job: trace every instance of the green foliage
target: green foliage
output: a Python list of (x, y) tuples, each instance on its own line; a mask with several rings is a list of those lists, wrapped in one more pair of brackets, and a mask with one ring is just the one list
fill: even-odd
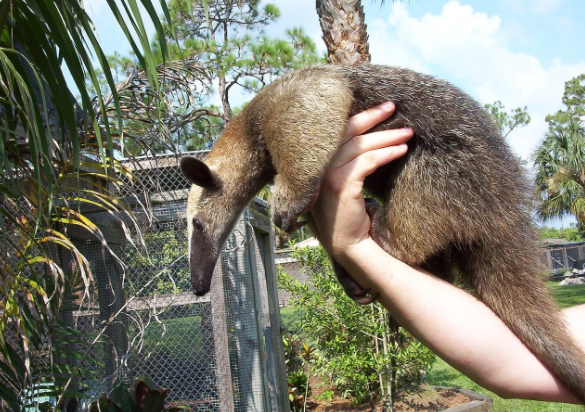
[(148, 256), (137, 253), (131, 248), (123, 258), (125, 263), (134, 271), (142, 274), (129, 282), (129, 292), (132, 296), (141, 295), (164, 294), (191, 291), (189, 267), (180, 262), (187, 255), (188, 245), (183, 241), (184, 237), (174, 230), (143, 234), (143, 247), (150, 252)]
[(554, 115), (550, 115), (545, 118), (548, 123), (551, 131), (560, 131), (569, 127), (572, 122), (579, 122), (585, 115), (585, 74), (581, 74), (565, 83), (565, 91), (561, 102), (566, 106), (566, 109), (557, 111)]
[(539, 239), (564, 239), (570, 242), (575, 242), (584, 240), (583, 234), (576, 225), (572, 224), (568, 228), (564, 228), (560, 229), (546, 226), (539, 228)]
[[(277, 19), (280, 13), (274, 4), (266, 4), (262, 8), (258, 0), (245, 0), (214, 1), (174, 0), (169, 3), (169, 25), (164, 25), (171, 62), (167, 62), (163, 57), (161, 44), (157, 38), (152, 43), (153, 55), (157, 65), (158, 90), (151, 90), (144, 72), (136, 69), (132, 59), (116, 55), (107, 57), (118, 91), (120, 108), (113, 110), (114, 99), (107, 100), (100, 112), (100, 120), (116, 133), (124, 133), (123, 147), (133, 156), (166, 152), (210, 149), (214, 141), (237, 110), (232, 107), (231, 97), (236, 90), (254, 93), (284, 72), (319, 60), (314, 42), (299, 28), (288, 30), (284, 39), (266, 36), (263, 29)], [(111, 87), (102, 71), (96, 70), (101, 93), (106, 96)], [(125, 115), (121, 123), (114, 116), (119, 112)], [(214, 97), (219, 97), (219, 104), (214, 103)], [(95, 87), (89, 86), (90, 91), (96, 91)]]
[(302, 370), (291, 372), (288, 376), (289, 396), (289, 400), (291, 404), (291, 411), (301, 411), (304, 404), (308, 396), (311, 392), (308, 375)]
[(571, 215), (575, 216), (581, 228), (585, 223), (585, 129), (580, 121), (585, 114), (585, 73), (570, 80), (565, 83), (565, 90), (562, 101), (567, 108), (545, 118), (549, 123), (549, 129), (542, 144), (538, 147), (533, 156), (536, 172), (537, 211), (539, 218), (546, 221), (553, 218)]
[(316, 351), (314, 347), (302, 341), (299, 336), (291, 334), (283, 335), (283, 345), (285, 353), (285, 361), (288, 380), (288, 386), (290, 406), (292, 411), (300, 411), (305, 409), (307, 398), (311, 394), (311, 390), (309, 382), (312, 371), (311, 367), (316, 358)]
[(485, 106), (489, 113), (491, 114), (504, 137), (508, 136), (515, 128), (525, 126), (530, 123), (531, 119), (527, 111), (527, 107), (514, 109), (508, 113), (505, 110), (505, 106), (499, 101), (497, 101), (492, 104), (486, 104)]
[(292, 294), (290, 304), (302, 312), (301, 332), (304, 337), (314, 343), (316, 350), (315, 366), (319, 374), (331, 381), (344, 396), (350, 396), (358, 402), (365, 402), (375, 398), (389, 398), (397, 386), (421, 378), (421, 371), (426, 371), (433, 362), (434, 356), (430, 351), (417, 342), (402, 329), (395, 330), (389, 326), (389, 313), (378, 304), (363, 306), (357, 304), (347, 296), (336, 279), (326, 254), (322, 248), (304, 248), (294, 252), (295, 256), (302, 261), (305, 269), (311, 278), (311, 284), (299, 283), (279, 267), (278, 276), (279, 287)]
[(572, 121), (568, 125), (555, 129), (551, 128), (545, 137), (544, 141), (533, 156), (536, 172), (537, 216), (544, 221), (554, 218), (573, 215), (581, 226), (585, 221), (585, 128), (579, 123)]
[[(79, 310), (90, 300), (93, 281), (90, 263), (73, 241), (70, 233), (76, 230), (89, 234), (103, 246), (103, 251), (115, 257), (100, 229), (80, 211), (86, 206), (125, 215), (129, 210), (117, 200), (113, 192), (120, 183), (117, 176), (132, 176), (111, 157), (121, 142), (108, 125), (99, 127), (95, 108), (104, 108), (106, 101), (92, 61), (96, 57), (105, 81), (113, 90), (115, 82), (90, 20), (80, 0), (7, 0), (0, 4), (0, 370), (0, 391), (4, 410), (20, 411), (27, 407), (47, 409), (49, 404), (36, 405), (35, 396), (40, 393), (56, 397), (58, 406), (68, 399), (85, 397), (84, 388), (73, 382), (91, 379), (99, 364), (90, 351), (95, 343), (60, 320), (73, 301)], [(124, 28), (140, 66), (145, 70), (146, 82), (153, 81), (152, 90), (157, 90), (155, 65), (138, 9), (129, 6), (134, 0), (109, 3), (119, 24)], [(114, 93), (110, 96), (112, 117), (118, 128), (123, 125), (118, 96)], [(75, 101), (65, 79), (64, 66), (80, 91), (80, 105)], [(143, 0), (143, 4), (161, 35), (162, 29), (150, 0)], [(87, 77), (97, 94), (93, 102), (85, 85)], [(133, 38), (127, 30), (127, 24), (135, 27), (138, 35)], [(164, 40), (161, 44), (161, 54), (167, 54)], [(138, 48), (135, 38), (143, 44)]]
[(302, 340), (297, 335), (287, 334), (283, 336), (283, 344), (285, 355), (285, 362), (287, 371), (287, 375), (302, 369), (304, 365), (304, 361), (301, 355), (302, 345)]
[(288, 30), (285, 39), (268, 37), (263, 28), (276, 20), (281, 13), (274, 4), (265, 4), (262, 8), (260, 0), (237, 0), (200, 2), (191, 0), (172, 0), (169, 4), (171, 20), (178, 35), (178, 41), (170, 46), (172, 58), (178, 60), (184, 59), (196, 61), (205, 76), (199, 76), (198, 80), (209, 90), (216, 88), (222, 107), (208, 105), (209, 96), (201, 98), (197, 105), (205, 114), (189, 133), (184, 145), (190, 149), (208, 148), (215, 139), (225, 123), (233, 117), (234, 113), (229, 93), (239, 88), (245, 91), (255, 93), (282, 73), (319, 60), (314, 42), (299, 28)]
[(323, 400), (329, 402), (327, 403), (331, 403), (333, 399), (334, 395), (334, 391), (330, 390), (326, 390), (321, 393), (317, 395), (314, 396), (314, 399), (319, 400)]

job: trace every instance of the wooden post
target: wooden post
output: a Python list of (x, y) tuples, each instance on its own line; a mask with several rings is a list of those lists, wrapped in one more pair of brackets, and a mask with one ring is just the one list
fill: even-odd
[(266, 351), (266, 342), (264, 336), (264, 332), (269, 326), (268, 307), (265, 278), (263, 267), (261, 271), (262, 263), (258, 266), (256, 251), (257, 247), (255, 240), (255, 232), (245, 216), (245, 222), (247, 245), (247, 250), (250, 267), (250, 277), (252, 286), (253, 298), (255, 309), (258, 340), (258, 345), (261, 375), (260, 373), (260, 380), (263, 396), (264, 410), (269, 411), (274, 410), (271, 400), (271, 393), (268, 378), (269, 373), (267, 368), (265, 359)]
[(253, 217), (253, 225), (258, 232), (257, 236), (261, 236), (264, 243), (263, 253), (264, 271), (268, 309), (271, 339), (272, 341), (272, 356), (273, 362), (275, 383), (278, 400), (278, 412), (288, 412), (290, 409), (288, 395), (288, 387), (282, 334), (280, 313), (274, 251), (274, 236), (272, 223), (269, 216), (266, 214), (251, 208), (250, 211)]
[(265, 256), (266, 268), (265, 266), (267, 288), (269, 296), (269, 312), (271, 316), (271, 328), (273, 347), (274, 366), (277, 385), (279, 412), (288, 412), (290, 408), (288, 394), (288, 387), (284, 351), (280, 313), (276, 272), (274, 253), (274, 239), (271, 232), (263, 236), (265, 240)]
[(233, 384), (230, 366), (228, 329), (226, 319), (227, 314), (224, 295), (222, 263), (220, 259), (216, 265), (212, 279), (211, 296), (211, 308), (214, 338), (216, 369), (216, 384), (218, 392), (218, 399), (221, 412), (232, 412), (235, 410)]
[(260, 346), (262, 341), (258, 341), (257, 322), (255, 314), (255, 298), (253, 288), (250, 279), (250, 266), (248, 256), (245, 222), (241, 217), (233, 232), (229, 237), (225, 247), (228, 252), (222, 252), (222, 266), (224, 280), (225, 296), (230, 296), (226, 301), (226, 312), (224, 316), (228, 316), (228, 322), (230, 330), (230, 349), (233, 353), (233, 359), (235, 359), (234, 382), (237, 382), (237, 386), (234, 390), (235, 404), (239, 411), (261, 412), (266, 410), (261, 390), (258, 385), (262, 378), (262, 370), (260, 364)]

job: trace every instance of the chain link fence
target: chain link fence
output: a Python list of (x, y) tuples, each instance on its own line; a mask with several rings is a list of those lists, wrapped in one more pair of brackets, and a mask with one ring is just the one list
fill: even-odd
[[(187, 226), (185, 212), (190, 183), (179, 172), (177, 156), (159, 156), (153, 159), (144, 158), (126, 162), (125, 167), (131, 171), (119, 191), (120, 199), (131, 206), (135, 220), (101, 211), (84, 210), (84, 214), (101, 229), (108, 246), (84, 231), (69, 230), (69, 236), (89, 261), (96, 285), (90, 290), (89, 303), (82, 307), (72, 302), (70, 311), (62, 314), (65, 322), (83, 334), (85, 343), (75, 348), (86, 361), (79, 364), (75, 385), (87, 393), (87, 399), (94, 399), (110, 392), (115, 382), (121, 380), (131, 383), (138, 377), (149, 377), (160, 387), (167, 388), (167, 405), (186, 405), (197, 411), (289, 411), (289, 405), (274, 263), (272, 230), (267, 204), (258, 198), (245, 211), (227, 242), (215, 270), (211, 292), (201, 298), (191, 292), (188, 258)], [(88, 405), (80, 404), (77, 410), (84, 410)], [(201, 158), (205, 153), (194, 153)]]
[(545, 246), (544, 250), (549, 271), (554, 274), (559, 273), (563, 273), (571, 270), (576, 262), (581, 261), (585, 259), (585, 242), (574, 242), (572, 243), (554, 244)]

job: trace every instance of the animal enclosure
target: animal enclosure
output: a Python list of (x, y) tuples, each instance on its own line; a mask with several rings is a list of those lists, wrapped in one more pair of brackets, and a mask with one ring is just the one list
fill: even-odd
[[(289, 402), (281, 334), (273, 251), (272, 227), (266, 203), (258, 198), (248, 207), (229, 238), (216, 267), (211, 292), (201, 298), (191, 292), (185, 210), (190, 183), (180, 174), (176, 156), (134, 160), (125, 164), (138, 179), (121, 188), (120, 199), (132, 207), (139, 225), (131, 225), (126, 217), (85, 209), (84, 214), (101, 229), (107, 241), (107, 247), (86, 231), (71, 228), (68, 235), (89, 261), (95, 281), (89, 304), (82, 307), (72, 302), (71, 310), (61, 314), (62, 321), (83, 333), (85, 343), (73, 348), (79, 353), (95, 360), (82, 365), (77, 384), (92, 400), (110, 391), (115, 380), (133, 382), (135, 378), (145, 376), (153, 380), (159, 387), (168, 389), (167, 405), (188, 405), (195, 411), (289, 411)], [(72, 367), (74, 361), (61, 359)]]
[(551, 273), (555, 273), (564, 272), (572, 269), (574, 262), (585, 259), (585, 242), (571, 242), (573, 243), (553, 244), (549, 245), (544, 248), (548, 268)]

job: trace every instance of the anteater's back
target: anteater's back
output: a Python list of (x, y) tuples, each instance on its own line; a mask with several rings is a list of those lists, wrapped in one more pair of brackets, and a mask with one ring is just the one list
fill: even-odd
[(378, 170), (366, 180), (366, 189), (381, 201), (384, 209), (378, 237), (389, 241), (383, 243), (387, 251), (406, 263), (422, 266), (447, 280), (458, 274), (464, 283), (472, 287), (478, 297), (498, 315), (520, 338), (581, 400), (585, 400), (585, 357), (570, 337), (542, 276), (541, 256), (530, 214), (530, 192), (517, 158), (512, 154), (491, 117), (479, 104), (455, 87), (443, 81), (407, 70), (380, 66), (336, 66), (334, 70), (343, 73), (355, 98), (353, 114), (389, 100), (396, 104), (396, 114), (380, 128), (410, 126), (415, 132), (407, 156)]
[[(386, 205), (389, 214), (387, 224), (391, 227), (393, 236), (401, 246), (401, 257), (413, 264), (418, 264), (448, 246), (464, 247), (486, 236), (502, 239), (517, 227), (520, 233), (514, 234), (525, 239), (528, 232), (532, 236), (528, 203), (530, 194), (518, 161), (512, 154), (491, 117), (479, 104), (455, 87), (441, 80), (407, 70), (380, 66), (367, 66), (351, 67), (341, 66), (340, 70), (346, 75), (355, 98), (353, 112), (359, 112), (388, 100), (396, 104), (396, 113), (382, 128), (409, 126), (414, 129), (415, 137), (411, 140), (409, 154), (403, 158), (378, 171), (366, 183), (366, 187)], [(538, 262), (537, 255), (530, 254), (531, 266)]]

